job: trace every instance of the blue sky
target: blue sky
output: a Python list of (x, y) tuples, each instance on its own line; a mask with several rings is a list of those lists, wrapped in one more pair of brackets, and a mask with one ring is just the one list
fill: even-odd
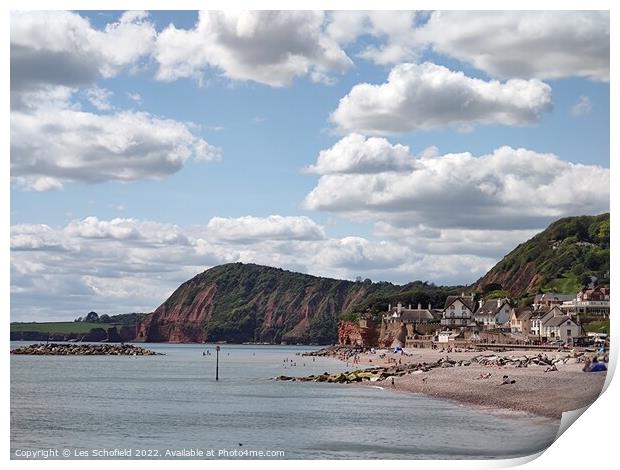
[[(448, 284), (473, 282), (512, 248), (561, 216), (599, 213), (609, 208), (609, 17), (591, 12), (470, 13), (470, 29), (458, 15), (414, 14), (323, 14), (306, 18), (250, 12), (238, 16), (184, 12), (123, 13), (119, 12), (29, 12), (12, 16), (11, 137), (12, 319), (72, 318), (93, 308), (107, 312), (154, 309), (180, 282), (213, 265), (231, 261), (258, 262), (325, 276), (406, 282), (419, 279)], [(537, 34), (510, 32), (534, 23)], [(50, 57), (55, 58), (59, 71), (44, 68)], [(502, 48), (488, 45), (487, 37), (495, 37)], [(450, 27), (454, 34), (440, 36), (436, 32)]]

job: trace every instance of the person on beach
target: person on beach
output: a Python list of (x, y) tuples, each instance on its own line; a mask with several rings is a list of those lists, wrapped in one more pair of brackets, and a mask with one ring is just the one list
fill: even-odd
[(510, 379), (508, 375), (505, 375), (504, 374), (502, 383), (499, 385), (511, 384), (513, 384), (517, 381), (514, 379)]
[(591, 361), (587, 359), (583, 369), (581, 369), (585, 372), (596, 372), (607, 371), (607, 367), (602, 363), (598, 362), (598, 358), (595, 356)]
[(392, 387), (395, 387), (394, 377), (391, 377), (391, 383)]

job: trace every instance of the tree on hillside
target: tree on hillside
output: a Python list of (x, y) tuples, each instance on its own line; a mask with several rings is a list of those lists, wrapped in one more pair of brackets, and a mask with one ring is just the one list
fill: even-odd
[(90, 311), (86, 316), (83, 321), (88, 322), (97, 322), (99, 321), (99, 317), (97, 313), (93, 311)]

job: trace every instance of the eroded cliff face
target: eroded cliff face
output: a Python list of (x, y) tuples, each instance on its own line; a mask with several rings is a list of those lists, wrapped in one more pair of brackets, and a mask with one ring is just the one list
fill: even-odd
[(369, 347), (375, 347), (379, 345), (379, 336), (380, 332), (378, 326), (372, 322), (368, 321), (364, 322), (358, 322), (340, 321), (338, 327), (338, 344), (343, 345), (347, 345)]
[(494, 269), (488, 272), (484, 277), (477, 281), (475, 287), (480, 290), (485, 286), (491, 284), (497, 284), (501, 285), (503, 289), (507, 291), (514, 296), (519, 296), (529, 292), (535, 292), (539, 285), (541, 280), (541, 276), (537, 271), (537, 266), (535, 262), (529, 262), (522, 267), (509, 270)]
[(160, 342), (198, 342), (213, 341), (246, 342), (306, 342), (328, 343), (336, 341), (338, 315), (351, 308), (364, 297), (368, 287), (360, 283), (322, 278), (256, 265), (225, 265), (210, 269), (183, 284), (158, 308), (139, 325), (137, 341)]
[(172, 297), (159, 307), (140, 324), (138, 329), (137, 340), (149, 342), (176, 342), (180, 343), (193, 342), (201, 343), (207, 341), (207, 337), (204, 323), (210, 319), (213, 309), (213, 301), (218, 286), (212, 283), (199, 292), (195, 293), (192, 285), (185, 283), (174, 293), (176, 301), (169, 301)]

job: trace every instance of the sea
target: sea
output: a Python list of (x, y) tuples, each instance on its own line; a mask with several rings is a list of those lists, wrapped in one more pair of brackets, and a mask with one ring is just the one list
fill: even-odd
[[(216, 344), (142, 344), (147, 348), (165, 354), (156, 356), (11, 356), (10, 435), (11, 459), (52, 459), (165, 459), (169, 458), (216, 459), (495, 459), (529, 455), (549, 447), (558, 431), (560, 421), (523, 414), (491, 411), (422, 395), (394, 391), (374, 383), (367, 386), (272, 380), (279, 375), (305, 375), (346, 370), (348, 365), (331, 358), (302, 356), (303, 352), (317, 349), (309, 346), (222, 345), (219, 354), (219, 378), (216, 382)], [(11, 342), (11, 349), (29, 342)]]

